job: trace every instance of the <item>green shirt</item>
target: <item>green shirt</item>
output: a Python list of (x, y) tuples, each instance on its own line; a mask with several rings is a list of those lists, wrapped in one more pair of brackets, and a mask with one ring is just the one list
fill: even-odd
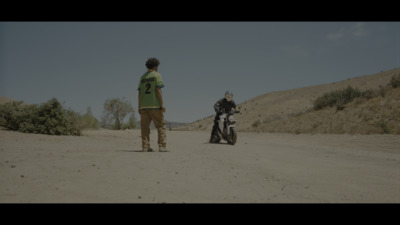
[(156, 94), (156, 88), (163, 88), (164, 86), (161, 76), (161, 74), (155, 71), (148, 71), (143, 75), (141, 76), (140, 81), (138, 88), (138, 91), (140, 91), (140, 109), (138, 110), (147, 109), (160, 109), (161, 105), (159, 100)]

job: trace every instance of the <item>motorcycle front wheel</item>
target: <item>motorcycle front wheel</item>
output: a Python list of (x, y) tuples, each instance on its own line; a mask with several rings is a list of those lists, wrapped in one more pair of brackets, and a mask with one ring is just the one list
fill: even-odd
[(235, 129), (233, 128), (231, 128), (230, 133), (227, 139), (228, 144), (234, 145), (236, 143), (237, 139), (237, 134)]

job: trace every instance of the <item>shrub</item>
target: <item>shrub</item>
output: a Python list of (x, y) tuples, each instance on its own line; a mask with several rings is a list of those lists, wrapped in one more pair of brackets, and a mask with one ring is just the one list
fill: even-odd
[(88, 106), (86, 114), (82, 115), (81, 117), (85, 124), (85, 128), (98, 129), (99, 129), (99, 122), (94, 116), (91, 111), (91, 108), (89, 107)]
[(87, 128), (87, 125), (80, 115), (80, 114), (77, 113), (71, 110), (65, 110), (66, 116), (66, 124), (67, 132), (62, 135), (73, 135), (80, 136), (83, 129)]
[(14, 102), (10, 102), (0, 105), (0, 125), (10, 129), (13, 130), (18, 130), (19, 128), (19, 124), (23, 122), (20, 121), (23, 120), (25, 116), (24, 113), (29, 112), (21, 109), (23, 109), (23, 102), (21, 101), (12, 101)]
[(252, 127), (256, 128), (257, 127), (260, 125), (261, 125), (261, 124), (260, 120), (256, 120), (258, 121), (254, 121), (252, 125)]
[(377, 96), (377, 91), (371, 90), (373, 89), (369, 89), (367, 90), (362, 93), (362, 97), (368, 100)]
[(80, 135), (85, 126), (84, 121), (82, 120), (80, 115), (70, 110), (65, 110), (57, 99), (54, 98), (39, 106), (35, 105), (28, 105), (21, 102), (11, 102), (0, 105), (0, 126), (3, 126), (11, 130), (29, 133), (36, 133), (54, 135)]
[(382, 120), (380, 121), (375, 123), (375, 126), (380, 127), (382, 129), (383, 133), (388, 134), (390, 134), (391, 133), (389, 128), (386, 122)]
[(134, 112), (132, 105), (127, 101), (125, 97), (121, 98), (123, 99), (115, 98), (111, 99), (107, 99), (105, 103), (104, 104), (104, 108), (102, 121), (102, 125), (106, 126), (110, 121), (114, 121), (114, 125), (113, 128), (119, 130), (122, 128), (123, 121), (126, 116), (130, 113)]
[[(135, 129), (136, 127), (136, 119), (135, 114), (136, 113), (132, 112), (130, 118), (129, 116), (129, 120), (128, 123), (124, 123), (122, 124), (122, 128), (123, 130), (128, 129)], [(200, 124), (200, 126), (199, 129), (201, 126)]]
[(341, 90), (334, 91), (327, 93), (326, 93), (322, 96), (317, 98), (314, 102), (314, 110), (319, 110), (329, 106), (330, 107), (336, 106), (338, 110), (340, 110), (344, 109), (345, 104), (346, 104), (350, 102), (355, 98), (359, 97), (363, 94), (356, 88), (354, 88), (350, 86), (346, 88)]
[(400, 87), (400, 73), (398, 74), (393, 76), (390, 82), (390, 83), (394, 89), (395, 88)]

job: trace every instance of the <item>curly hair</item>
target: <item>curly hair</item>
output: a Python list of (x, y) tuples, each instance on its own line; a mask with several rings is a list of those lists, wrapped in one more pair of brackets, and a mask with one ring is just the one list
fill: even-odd
[(156, 58), (149, 58), (146, 62), (146, 67), (149, 69), (151, 69), (155, 67), (158, 67), (160, 64), (159, 60)]

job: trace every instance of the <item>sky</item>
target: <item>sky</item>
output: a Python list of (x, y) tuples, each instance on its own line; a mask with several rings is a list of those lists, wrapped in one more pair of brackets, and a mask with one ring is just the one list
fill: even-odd
[[(272, 92), (340, 81), (359, 76), (372, 74), (391, 69), (400, 67), (400, 22), (189, 22), (0, 22), (0, 95), (33, 104), (42, 104), (53, 98), (57, 98), (64, 106), (84, 115), (89, 106), (93, 114), (100, 120), (103, 114), (103, 105), (107, 99), (124, 97), (137, 109), (137, 89), (140, 76), (146, 72), (145, 61), (153, 56), (160, 60), (159, 72), (164, 80), (163, 96), (166, 109), (165, 120), (177, 122), (192, 122), (214, 114), (213, 105), (229, 90), (233, 92), (235, 102), (239, 104), (257, 96)], [(136, 116), (140, 121), (140, 116), (136, 112)]]

